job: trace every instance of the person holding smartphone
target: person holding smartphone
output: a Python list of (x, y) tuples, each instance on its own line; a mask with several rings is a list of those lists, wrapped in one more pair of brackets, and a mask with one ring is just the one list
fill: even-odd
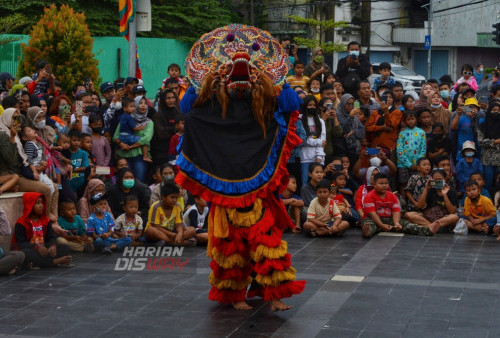
[(321, 110), (321, 118), (324, 120), (326, 128), (326, 143), (324, 149), (326, 155), (325, 159), (325, 163), (330, 163), (333, 158), (333, 139), (337, 137), (341, 137), (343, 133), (343, 130), (338, 120), (336, 111), (334, 107), (334, 103), (332, 99), (325, 98), (319, 101), (319, 106)]
[(355, 94), (360, 82), (367, 79), (370, 75), (370, 64), (368, 59), (365, 55), (361, 54), (361, 47), (359, 43), (355, 41), (351, 41), (347, 47), (347, 56), (338, 61), (336, 75), (341, 81), (344, 89), (346, 93)]

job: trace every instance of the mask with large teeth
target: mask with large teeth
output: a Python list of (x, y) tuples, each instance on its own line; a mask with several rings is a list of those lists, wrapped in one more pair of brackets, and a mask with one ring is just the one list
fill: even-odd
[(250, 63), (250, 55), (245, 51), (237, 51), (233, 56), (230, 63), (227, 68), (226, 75), (226, 88), (229, 96), (240, 99), (244, 98), (249, 97), (251, 93), (253, 80), (252, 79), (252, 67)]

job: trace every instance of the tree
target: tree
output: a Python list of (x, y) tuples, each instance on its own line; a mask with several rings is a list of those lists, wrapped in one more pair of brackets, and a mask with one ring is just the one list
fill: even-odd
[(310, 32), (309, 36), (316, 37), (320, 39), (296, 37), (294, 39), (297, 44), (306, 46), (311, 49), (318, 46), (322, 49), (325, 54), (330, 54), (335, 51), (344, 51), (346, 47), (342, 44), (335, 43), (331, 41), (325, 41), (325, 36), (327, 32), (338, 28), (346, 27), (349, 25), (344, 21), (335, 22), (333, 19), (325, 20), (317, 20), (313, 18), (305, 18), (294, 15), (288, 16), (298, 23), (303, 24), (308, 26)]
[(18, 13), (16, 13), (11, 15), (3, 17), (0, 17), (0, 45), (6, 44), (15, 41), (19, 40), (19, 38), (11, 37), (7, 37), (3, 35), (11, 33), (17, 29), (26, 26), (28, 26), (28, 22), (26, 17)]
[[(152, 10), (152, 22), (153, 28), (151, 32), (139, 32), (138, 36), (162, 38), (171, 38), (191, 42), (196, 41), (202, 34), (210, 31), (217, 27), (233, 22), (239, 22), (240, 20), (232, 0), (151, 0)], [(76, 12), (84, 12), (92, 36), (119, 36), (119, 23), (118, 0), (53, 0), (49, 2), (58, 6), (65, 4), (70, 5)], [(40, 18), (43, 11), (49, 1), (37, 0), (2, 0), (0, 18), (9, 13), (21, 13), (27, 17), (30, 22), (37, 22)], [(28, 34), (26, 27), (16, 27), (11, 33)]]
[(209, 32), (218, 27), (226, 25), (232, 22), (235, 17), (230, 13), (230, 1), (210, 0), (193, 0), (189, 1), (183, 0), (171, 0), (167, 1), (161, 0), (152, 0), (152, 31), (141, 33), (140, 36), (155, 37), (164, 37), (171, 38), (192, 43), (199, 39), (203, 34)]
[(52, 5), (48, 8), (45, 8), (43, 17), (31, 29), (29, 43), (20, 45), (23, 57), (18, 67), (18, 77), (33, 73), (35, 69), (35, 62), (40, 59), (45, 59), (51, 64), (53, 73), (61, 83), (63, 89), (67, 91), (76, 83), (81, 81), (85, 78), (91, 78), (94, 83), (99, 83), (98, 78), (99, 74), (97, 60), (92, 52), (93, 40), (90, 35), (90, 31), (85, 23), (85, 14), (77, 13), (69, 6), (63, 5), (58, 9), (56, 5)]

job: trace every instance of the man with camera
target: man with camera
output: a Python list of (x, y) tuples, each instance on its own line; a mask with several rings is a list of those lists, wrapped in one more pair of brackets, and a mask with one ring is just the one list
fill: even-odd
[(370, 74), (370, 64), (368, 59), (364, 54), (360, 54), (361, 48), (360, 44), (355, 41), (351, 41), (347, 47), (347, 51), (348, 55), (338, 61), (336, 73), (337, 77), (341, 80), (343, 86), (346, 92), (354, 95), (361, 80), (366, 80)]
[[(292, 65), (294, 65), (295, 61), (299, 60), (298, 55), (297, 56), (298, 49), (297, 45), (296, 45), (292, 43), (291, 42), (290, 38), (286, 37), (281, 40), (281, 44), (289, 56), (289, 60)], [(291, 67), (289, 71), (288, 75), (295, 75), (295, 73), (293, 69), (293, 67)]]

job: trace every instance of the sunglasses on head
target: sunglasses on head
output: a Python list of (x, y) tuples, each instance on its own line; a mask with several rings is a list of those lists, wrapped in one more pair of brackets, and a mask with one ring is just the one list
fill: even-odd
[(474, 73), (465, 71), (464, 70), (463, 75), (471, 75)]

